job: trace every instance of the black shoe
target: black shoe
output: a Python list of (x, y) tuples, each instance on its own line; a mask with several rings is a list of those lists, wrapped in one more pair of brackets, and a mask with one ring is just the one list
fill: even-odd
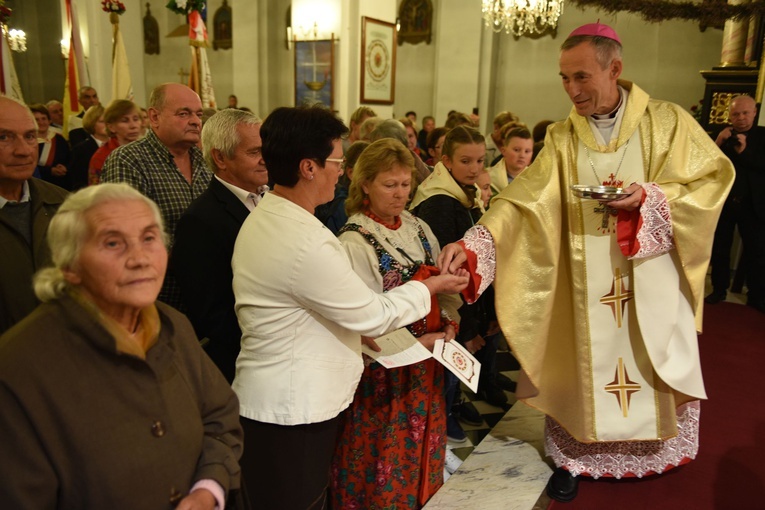
[(517, 386), (516, 382), (515, 382), (508, 377), (502, 374), (498, 374), (494, 380), (495, 384), (502, 389), (510, 392), (515, 393)]
[(447, 439), (452, 442), (460, 444), (465, 443), (467, 439), (466, 435), (453, 415), (449, 415), (447, 418)]
[(560, 502), (569, 502), (576, 498), (578, 491), (578, 478), (572, 475), (566, 470), (562, 468), (557, 468), (553, 473), (547, 484), (546, 491), (548, 496), (553, 499)]
[(727, 296), (727, 291), (718, 292), (714, 291), (707, 296), (706, 296), (704, 300), (706, 304), (714, 305), (726, 300)]
[(462, 401), (461, 403), (457, 404), (452, 407), (452, 415), (456, 417), (459, 420), (469, 425), (475, 426), (479, 426), (483, 424), (483, 419), (478, 411), (475, 410), (474, 407)]
[(479, 389), (478, 396), (478, 400), (483, 400), (495, 407), (504, 408), (508, 403), (507, 397), (504, 392), (497, 386), (491, 385), (487, 385), (487, 387), (483, 389)]

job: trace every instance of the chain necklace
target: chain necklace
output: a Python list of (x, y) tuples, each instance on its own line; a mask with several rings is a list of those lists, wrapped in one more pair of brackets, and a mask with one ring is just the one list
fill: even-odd
[[(599, 178), (589, 152), (587, 146), (583, 144), (584, 149), (589, 163), (597, 182), (599, 186), (603, 184), (603, 180)], [(615, 181), (618, 174), (622, 166), (630, 140), (628, 139), (624, 146), (624, 150), (615, 173), (614, 172), (612, 180)]]
[[(617, 214), (617, 210), (610, 207), (605, 203), (601, 203), (595, 210), (596, 213), (602, 213), (601, 227), (605, 232), (609, 225), (609, 217)], [(613, 184), (617, 183), (616, 178), (622, 166), (630, 140), (628, 139), (624, 145), (624, 149), (616, 170), (611, 176), (611, 183)], [(599, 186), (603, 184), (603, 180), (600, 179), (596, 171), (587, 146), (583, 144), (583, 145), (589, 164)]]

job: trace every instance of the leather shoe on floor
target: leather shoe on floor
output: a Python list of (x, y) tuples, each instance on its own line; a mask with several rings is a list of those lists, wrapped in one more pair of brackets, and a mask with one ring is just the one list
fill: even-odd
[(481, 426), (483, 423), (483, 419), (479, 412), (465, 402), (458, 403), (452, 407), (452, 415), (461, 421), (469, 425), (476, 426)]
[(503, 374), (498, 374), (495, 378), (495, 384), (499, 386), (502, 389), (510, 392), (515, 393), (517, 385), (515, 381), (512, 380)]
[(505, 407), (509, 408), (507, 397), (503, 390), (496, 386), (487, 385), (488, 387), (484, 389), (479, 389), (478, 396), (479, 400), (483, 400), (493, 406), (505, 409)]
[(719, 303), (725, 301), (727, 296), (727, 292), (725, 291), (723, 292), (713, 292), (707, 296), (706, 296), (704, 300), (706, 304), (714, 305)]
[(562, 468), (557, 468), (553, 473), (548, 482), (546, 490), (548, 496), (553, 499), (560, 502), (569, 502), (576, 498), (578, 491), (578, 477), (574, 477), (566, 470)]

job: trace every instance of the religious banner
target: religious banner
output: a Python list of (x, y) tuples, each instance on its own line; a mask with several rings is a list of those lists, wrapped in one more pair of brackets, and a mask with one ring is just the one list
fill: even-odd
[(0, 35), (0, 93), (24, 103), (23, 96), (16, 72), (8, 39), (8, 30), (7, 23), (12, 13), (11, 9), (5, 6), (3, 1), (0, 0), (0, 27), (3, 31)]
[(78, 97), (79, 88), (90, 83), (85, 63), (83, 46), (80, 34), (78, 17), (75, 0), (65, 0), (66, 15), (69, 31), (69, 51), (63, 100), (63, 109), (64, 123), (63, 130), (64, 136), (68, 138), (69, 122), (70, 116), (79, 112), (80, 108)]
[(125, 12), (125, 7), (123, 3), (117, 0), (102, 0), (102, 9), (110, 14), (110, 19), (113, 29), (112, 64), (112, 100), (121, 99), (133, 100), (133, 93), (132, 84), (125, 47), (121, 32), (119, 28), (119, 16)]
[(395, 39), (396, 29), (394, 24), (367, 17), (362, 17), (362, 48), (361, 71), (361, 84), (360, 103), (393, 104), (395, 95), (395, 69), (396, 47)]
[(208, 108), (215, 108), (216, 104), (210, 69), (206, 53), (206, 49), (209, 45), (207, 29), (205, 24), (204, 15), (206, 11), (206, 0), (170, 0), (166, 7), (174, 12), (187, 15), (189, 27), (189, 43), (191, 47), (191, 55), (192, 61), (189, 79), (189, 87), (199, 94), (203, 107)]

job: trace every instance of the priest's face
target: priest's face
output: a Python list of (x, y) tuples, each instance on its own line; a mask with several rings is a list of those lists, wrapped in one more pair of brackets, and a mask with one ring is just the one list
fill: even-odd
[(622, 63), (620, 59), (614, 59), (604, 69), (598, 61), (595, 48), (590, 42), (583, 42), (575, 47), (562, 51), (559, 59), (560, 75), (565, 89), (579, 115), (586, 116), (611, 113), (618, 105), (620, 98), (617, 85), (617, 80), (621, 73)]

